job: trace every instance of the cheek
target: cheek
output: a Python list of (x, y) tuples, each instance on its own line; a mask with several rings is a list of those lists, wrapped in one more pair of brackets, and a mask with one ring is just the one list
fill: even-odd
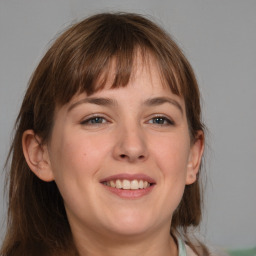
[(85, 136), (83, 132), (67, 132), (62, 136), (56, 137), (52, 144), (53, 145), (51, 153), (51, 157), (52, 169), (53, 170), (56, 182), (60, 186), (70, 186), (70, 184), (75, 183), (81, 182), (81, 180), (89, 180), (88, 177), (93, 178), (97, 173), (104, 160), (106, 155), (109, 151), (108, 147), (109, 143), (100, 136)]
[[(73, 133), (69, 132), (64, 136), (56, 137), (52, 144), (51, 157), (52, 170), (54, 173), (55, 181), (64, 200), (66, 209), (72, 212), (76, 209), (79, 211), (84, 212), (83, 207), (87, 204), (81, 204), (81, 202), (88, 202), (92, 201), (94, 187), (93, 183), (97, 178), (97, 174), (107, 153), (109, 151), (106, 147), (107, 144), (100, 136), (96, 138), (92, 136), (88, 137), (81, 133)], [(103, 142), (102, 146), (98, 146)]]
[(156, 158), (156, 162), (162, 171), (164, 175), (170, 175), (180, 177), (185, 177), (187, 168), (188, 161), (189, 157), (190, 147), (189, 139), (184, 136), (176, 136), (172, 135), (174, 136), (170, 136), (163, 138), (158, 138), (158, 142), (152, 147), (154, 150), (154, 154)]
[(189, 157), (189, 152), (190, 146), (189, 139), (184, 136), (179, 136), (173, 134), (162, 138), (158, 137), (158, 141), (156, 144), (156, 140), (152, 141), (152, 145), (151, 150), (154, 150), (152, 154), (154, 157), (154, 161), (158, 170), (159, 180), (159, 189), (161, 196), (156, 200), (161, 207), (157, 207), (160, 209), (159, 215), (164, 214), (164, 219), (170, 219), (174, 212), (177, 208), (183, 196), (184, 190), (186, 183), (187, 169), (187, 165)]

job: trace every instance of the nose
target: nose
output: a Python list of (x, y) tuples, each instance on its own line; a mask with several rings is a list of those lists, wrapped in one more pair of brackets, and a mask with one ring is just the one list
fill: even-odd
[(146, 136), (141, 127), (135, 126), (133, 127), (128, 126), (124, 127), (118, 131), (118, 135), (116, 137), (116, 141), (113, 152), (114, 156), (114, 158), (120, 161), (126, 161), (132, 163), (145, 161), (148, 157), (148, 153), (147, 142)]

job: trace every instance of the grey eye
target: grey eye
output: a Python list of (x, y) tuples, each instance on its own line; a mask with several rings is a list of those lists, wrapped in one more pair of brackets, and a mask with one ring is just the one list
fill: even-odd
[(148, 122), (152, 124), (163, 125), (172, 125), (174, 124), (173, 121), (172, 121), (169, 119), (165, 117), (157, 117), (153, 118)]
[(86, 125), (101, 124), (106, 123), (107, 121), (105, 118), (101, 117), (92, 117), (90, 118), (85, 120), (81, 122), (81, 124)]

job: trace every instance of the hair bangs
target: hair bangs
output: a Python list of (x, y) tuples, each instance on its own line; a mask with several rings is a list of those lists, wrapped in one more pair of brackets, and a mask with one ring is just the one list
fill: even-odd
[(184, 74), (181, 73), (182, 67), (179, 56), (175, 56), (173, 49), (177, 45), (170, 45), (169, 36), (160, 31), (158, 36), (148, 30), (142, 30), (143, 26), (139, 27), (138, 23), (134, 24), (131, 20), (126, 20), (126, 16), (114, 17), (110, 15), (105, 23), (99, 22), (99, 24), (93, 20), (87, 20), (73, 27), (63, 34), (57, 41), (55, 47), (53, 46), (55, 56), (58, 56), (58, 61), (53, 61), (53, 67), (55, 80), (54, 85), (54, 99), (58, 104), (62, 105), (68, 102), (75, 94), (85, 93), (89, 95), (104, 88), (107, 82), (111, 79), (111, 88), (123, 87), (127, 85), (133, 72), (136, 55), (139, 51), (145, 65), (148, 56), (152, 56), (158, 65), (163, 84), (168, 86), (174, 94), (180, 95), (184, 96)]

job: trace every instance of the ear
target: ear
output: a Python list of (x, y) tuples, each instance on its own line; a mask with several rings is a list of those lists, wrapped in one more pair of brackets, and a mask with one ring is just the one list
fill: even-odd
[(35, 134), (33, 130), (27, 130), (23, 133), (22, 140), (22, 146), (24, 155), (27, 163), (31, 170), (36, 176), (42, 180), (47, 182), (52, 181), (54, 180), (54, 176), (52, 171), (48, 152), (47, 145), (42, 145), (41, 142), (41, 138), (40, 138), (36, 135)]
[(203, 131), (198, 131), (196, 138), (193, 144), (190, 149), (189, 159), (187, 167), (187, 174), (186, 181), (186, 185), (189, 185), (195, 182), (197, 178), (197, 176), (200, 166), (204, 149), (204, 135)]

